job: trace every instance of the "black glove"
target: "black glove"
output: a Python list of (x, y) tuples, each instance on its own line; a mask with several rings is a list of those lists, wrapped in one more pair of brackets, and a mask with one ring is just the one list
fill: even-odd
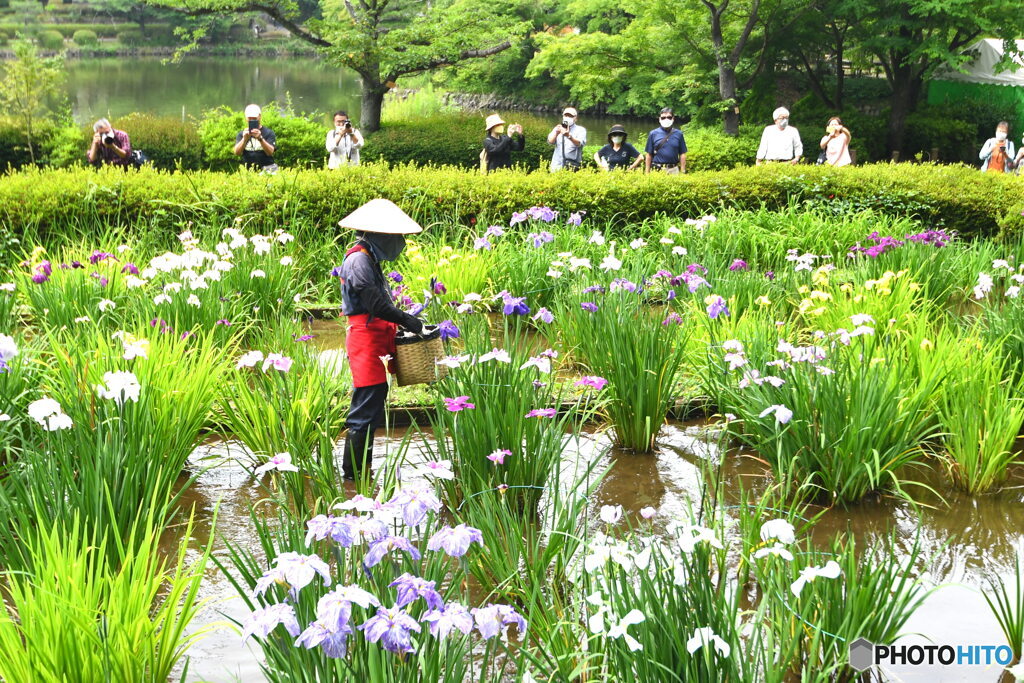
[(401, 325), (405, 328), (413, 332), (418, 335), (421, 334), (424, 326), (422, 321), (414, 316), (406, 313)]

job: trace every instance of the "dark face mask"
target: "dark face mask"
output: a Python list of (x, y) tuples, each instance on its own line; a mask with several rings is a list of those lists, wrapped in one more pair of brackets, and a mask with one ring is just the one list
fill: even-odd
[(392, 234), (370, 233), (363, 233), (361, 239), (370, 245), (375, 257), (380, 261), (393, 261), (397, 259), (403, 250), (406, 244), (405, 235)]

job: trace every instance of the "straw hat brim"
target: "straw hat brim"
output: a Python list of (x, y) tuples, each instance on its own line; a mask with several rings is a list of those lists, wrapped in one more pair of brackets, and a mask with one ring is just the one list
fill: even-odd
[(422, 232), (423, 228), (394, 203), (386, 199), (380, 198), (369, 201), (339, 221), (338, 226), (358, 231), (385, 234), (416, 234)]
[(506, 125), (506, 122), (498, 115), (492, 115), (488, 116), (485, 122), (485, 131), (488, 132), (496, 125)]

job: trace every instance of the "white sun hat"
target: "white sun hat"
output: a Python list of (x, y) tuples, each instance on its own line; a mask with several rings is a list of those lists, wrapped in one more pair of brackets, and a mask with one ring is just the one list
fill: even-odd
[(258, 118), (261, 114), (261, 109), (259, 105), (255, 104), (250, 104), (245, 107), (244, 113), (245, 118)]
[(386, 199), (379, 198), (371, 200), (354, 211), (338, 222), (339, 226), (357, 231), (387, 234), (414, 234), (422, 232), (422, 227), (394, 203)]
[(492, 114), (487, 117), (485, 123), (485, 130), (490, 131), (493, 127), (497, 125), (502, 125), (506, 122), (497, 114)]

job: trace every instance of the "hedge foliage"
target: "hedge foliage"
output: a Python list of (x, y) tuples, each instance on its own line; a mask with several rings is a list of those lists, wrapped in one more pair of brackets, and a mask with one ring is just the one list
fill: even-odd
[[(20, 33), (31, 33), (35, 31), (47, 30), (60, 32), (66, 38), (73, 38), (74, 34), (81, 30), (93, 31), (99, 38), (115, 38), (118, 32), (123, 30), (129, 25), (123, 24), (101, 23), (51, 23), (28, 26), (11, 23), (0, 23), (0, 30), (10, 36)], [(163, 23), (147, 24), (147, 33), (156, 34), (169, 34), (174, 30), (171, 25)]]
[(590, 218), (599, 221), (641, 220), (655, 215), (698, 216), (722, 206), (742, 208), (778, 208), (796, 201), (841, 215), (867, 208), (889, 215), (916, 216), (927, 227), (945, 227), (972, 236), (1016, 236), (1024, 229), (1024, 179), (983, 174), (969, 167), (925, 164), (882, 164), (840, 169), (812, 166), (768, 166), (674, 176), (583, 171), (573, 174), (528, 173), (505, 171), (482, 176), (472, 171), (374, 164), (339, 170), (283, 171), (275, 177), (251, 173), (128, 171), (108, 169), (25, 170), (0, 178), (0, 226), (17, 235), (27, 231), (63, 230), (70, 225), (104, 230), (111, 226), (147, 225), (177, 229), (185, 222), (229, 221), (246, 215), (285, 227), (298, 221), (333, 232), (338, 219), (369, 199), (382, 196), (393, 200), (426, 224), (442, 216), (468, 224), (507, 221), (513, 212), (543, 204), (564, 212), (585, 210)]
[(84, 29), (80, 29), (73, 33), (72, 39), (75, 44), (80, 47), (91, 47), (98, 44), (98, 37), (95, 31)]
[(53, 30), (45, 30), (39, 32), (37, 37), (40, 46), (45, 49), (50, 50), (62, 50), (64, 46), (64, 37), (59, 31)]

